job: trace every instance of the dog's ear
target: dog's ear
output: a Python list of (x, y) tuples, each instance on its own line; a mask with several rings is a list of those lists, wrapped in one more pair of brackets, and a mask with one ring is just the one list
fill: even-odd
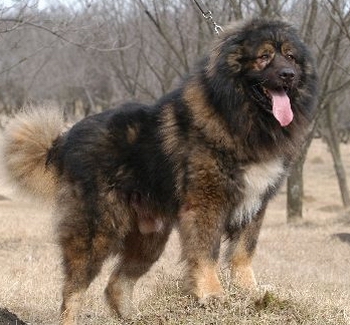
[(236, 73), (240, 72), (242, 67), (242, 64), (240, 60), (242, 59), (243, 55), (243, 49), (241, 46), (237, 45), (237, 46), (231, 48), (229, 53), (227, 55), (227, 63), (231, 71), (231, 72)]
[(213, 77), (218, 71), (225, 71), (229, 74), (233, 74), (237, 73), (241, 71), (242, 67), (241, 59), (243, 58), (243, 48), (240, 44), (235, 44), (227, 47), (227, 41), (225, 42), (221, 42), (212, 52), (209, 58), (208, 70), (209, 74)]

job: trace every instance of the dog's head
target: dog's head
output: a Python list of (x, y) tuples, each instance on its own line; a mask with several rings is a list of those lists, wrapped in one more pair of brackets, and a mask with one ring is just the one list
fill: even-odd
[[(244, 48), (246, 52), (245, 57), (245, 61), (242, 70), (244, 70), (247, 79), (254, 84), (255, 83), (268, 91), (269, 89), (274, 90), (283, 90), (288, 91), (297, 87), (300, 79), (301, 69), (298, 63), (297, 58), (298, 53), (295, 47), (287, 41), (281, 42), (275, 42), (267, 40), (253, 47), (252, 44), (247, 44)], [(248, 40), (247, 43), (251, 43)]]
[(250, 97), (266, 109), (270, 110), (282, 126), (287, 126), (293, 119), (293, 102), (297, 94), (301, 89), (309, 87), (310, 79), (314, 80), (316, 75), (309, 52), (298, 36), (296, 31), (289, 24), (279, 21), (270, 21), (262, 19), (256, 19), (236, 28), (228, 29), (209, 59), (208, 72), (213, 76), (219, 73), (224, 74), (228, 80), (240, 81), (244, 86), (244, 90), (250, 93)]

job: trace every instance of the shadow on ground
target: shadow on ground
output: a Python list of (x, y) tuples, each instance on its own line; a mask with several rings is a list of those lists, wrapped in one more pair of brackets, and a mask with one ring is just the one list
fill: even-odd
[(332, 235), (334, 236), (332, 237), (335, 237), (339, 239), (343, 242), (345, 242), (349, 244), (350, 244), (350, 233), (337, 233)]
[(1, 308), (0, 311), (0, 325), (27, 325), (26, 323), (21, 320), (14, 314), (9, 311), (5, 308)]

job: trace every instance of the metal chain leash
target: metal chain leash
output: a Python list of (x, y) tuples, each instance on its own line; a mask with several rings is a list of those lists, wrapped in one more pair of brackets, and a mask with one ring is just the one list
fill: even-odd
[(204, 18), (212, 24), (214, 28), (215, 33), (218, 35), (222, 32), (223, 32), (223, 28), (219, 25), (216, 22), (213, 18), (212, 13), (210, 10), (205, 10), (203, 9), (204, 7), (202, 3), (200, 5), (199, 1), (195, 0), (193, 0), (201, 12)]

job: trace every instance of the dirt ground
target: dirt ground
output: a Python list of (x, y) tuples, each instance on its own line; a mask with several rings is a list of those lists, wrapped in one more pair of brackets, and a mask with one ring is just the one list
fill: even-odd
[[(287, 225), (286, 220), (286, 195), (284, 187), (270, 205), (262, 231), (254, 263), (254, 267), (259, 284), (287, 292), (297, 293), (318, 305), (334, 305), (344, 312), (344, 319), (350, 320), (350, 212), (343, 211), (341, 200), (330, 154), (327, 150), (326, 145), (319, 140), (314, 140), (305, 166), (304, 179), (304, 221), (297, 225)], [(62, 275), (60, 265), (59, 249), (55, 241), (55, 221), (48, 208), (37, 203), (15, 198), (7, 187), (1, 187), (0, 196), (0, 311), (3, 315), (0, 324), (16, 324), (13, 313), (29, 324), (53, 324), (57, 323), (61, 298)], [(135, 292), (136, 304), (143, 302), (156, 286), (161, 285), (163, 278), (167, 276), (177, 278), (181, 277), (181, 265), (179, 261), (179, 245), (177, 233), (174, 231), (162, 257), (149, 273), (139, 281)], [(89, 288), (83, 311), (87, 318), (93, 319), (96, 315), (109, 315), (103, 300), (103, 289), (108, 279), (108, 275), (115, 261), (108, 261), (99, 277)], [(342, 145), (342, 153), (350, 184), (350, 145)]]

